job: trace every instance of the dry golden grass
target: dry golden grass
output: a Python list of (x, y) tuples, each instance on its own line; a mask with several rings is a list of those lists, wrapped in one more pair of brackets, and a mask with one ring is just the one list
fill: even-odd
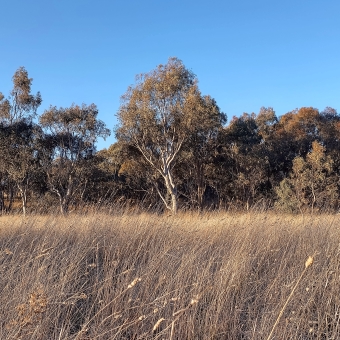
[[(85, 216), (37, 216), (24, 218), (16, 216), (1, 216), (0, 222), (0, 339), (72, 339), (76, 340), (111, 339), (326, 339), (340, 339), (340, 215), (296, 216), (268, 214), (224, 214), (220, 213), (202, 214), (188, 213), (175, 216), (140, 214), (122, 214), (115, 216), (96, 214)], [(313, 255), (314, 264), (305, 261)]]

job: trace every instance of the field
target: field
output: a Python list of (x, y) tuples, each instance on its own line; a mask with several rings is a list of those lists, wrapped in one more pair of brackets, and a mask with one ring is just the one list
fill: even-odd
[[(80, 340), (127, 339), (340, 339), (340, 215), (297, 216), (247, 213), (243, 214), (221, 213), (192, 214), (188, 213), (174, 216), (128, 213), (113, 215), (94, 213), (90, 215), (50, 216), (4, 216), (0, 217), (0, 339), (75, 339)], [(310, 255), (315, 262), (305, 264)]]

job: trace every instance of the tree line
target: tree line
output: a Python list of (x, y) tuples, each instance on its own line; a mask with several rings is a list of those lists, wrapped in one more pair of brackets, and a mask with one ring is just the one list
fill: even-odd
[(233, 117), (227, 125), (227, 116), (222, 112), (213, 98), (200, 92), (196, 75), (177, 58), (170, 58), (167, 63), (137, 77), (134, 85), (130, 86), (122, 97), (120, 107), (116, 115), (118, 123), (114, 130), (117, 141), (107, 149), (96, 151), (97, 138), (106, 138), (111, 132), (99, 118), (96, 105), (73, 105), (67, 108), (51, 106), (38, 117), (37, 111), (42, 101), (40, 93), (31, 94), (32, 81), (24, 67), (18, 68), (13, 77), (13, 89), (7, 97), (0, 93), (0, 212), (7, 212), (14, 208), (18, 199), (24, 215), (30, 209), (37, 209), (43, 206), (58, 207), (63, 214), (82, 205), (121, 204), (137, 205), (145, 209), (171, 210), (174, 214), (180, 209), (229, 209), (272, 208), (287, 212), (322, 211), (335, 211), (339, 210), (340, 117), (335, 109), (327, 107), (322, 111), (312, 107), (301, 107), (278, 117), (272, 108), (262, 107), (258, 113), (244, 113), (238, 117)]

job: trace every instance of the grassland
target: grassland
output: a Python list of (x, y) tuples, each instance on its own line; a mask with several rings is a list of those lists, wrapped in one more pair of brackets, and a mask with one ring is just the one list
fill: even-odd
[[(31, 216), (26, 218), (11, 216), (0, 216), (0, 339), (81, 339), (267, 339), (273, 329), (272, 339), (340, 339), (340, 215), (295, 216), (268, 214), (186, 214), (174, 216), (139, 214), (106, 215), (97, 213), (85, 216)], [(306, 269), (304, 264), (309, 255), (314, 257), (314, 263)]]

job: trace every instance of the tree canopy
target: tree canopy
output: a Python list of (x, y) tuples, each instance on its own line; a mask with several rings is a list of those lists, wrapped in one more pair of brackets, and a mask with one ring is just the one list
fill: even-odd
[(272, 107), (261, 107), (258, 112), (246, 112), (233, 116), (228, 122), (213, 96), (200, 93), (197, 76), (177, 58), (170, 58), (167, 63), (159, 66), (147, 73), (139, 75), (121, 98), (121, 104), (116, 114), (118, 121), (115, 131), (118, 140), (107, 149), (97, 151), (96, 143), (99, 138), (106, 138), (111, 132), (99, 118), (96, 104), (72, 104), (67, 107), (51, 106), (40, 115), (38, 110), (42, 102), (41, 92), (32, 93), (32, 80), (24, 67), (18, 68), (12, 79), (12, 88), (6, 96), (0, 92), (0, 213), (21, 210), (25, 214), (31, 211), (45, 211), (58, 209), (63, 215), (74, 209), (82, 209), (92, 205), (113, 207), (119, 206), (175, 212), (179, 209), (273, 209), (294, 213), (309, 211), (338, 211), (340, 207), (340, 116), (335, 108), (327, 107), (321, 111), (313, 107), (300, 107), (278, 117)]
[(202, 96), (198, 88), (196, 76), (182, 64), (178, 58), (170, 58), (167, 64), (158, 66), (155, 70), (139, 76), (135, 85), (128, 88), (127, 92), (122, 97), (122, 104), (118, 112), (119, 125), (116, 131), (117, 138), (135, 146), (154, 170), (163, 178), (167, 193), (171, 198), (171, 205), (167, 200), (166, 196), (162, 193), (155, 180), (156, 189), (166, 207), (176, 213), (177, 209), (177, 188), (173, 170), (184, 143), (199, 134), (203, 135), (216, 130), (225, 119), (215, 102), (208, 96)]

